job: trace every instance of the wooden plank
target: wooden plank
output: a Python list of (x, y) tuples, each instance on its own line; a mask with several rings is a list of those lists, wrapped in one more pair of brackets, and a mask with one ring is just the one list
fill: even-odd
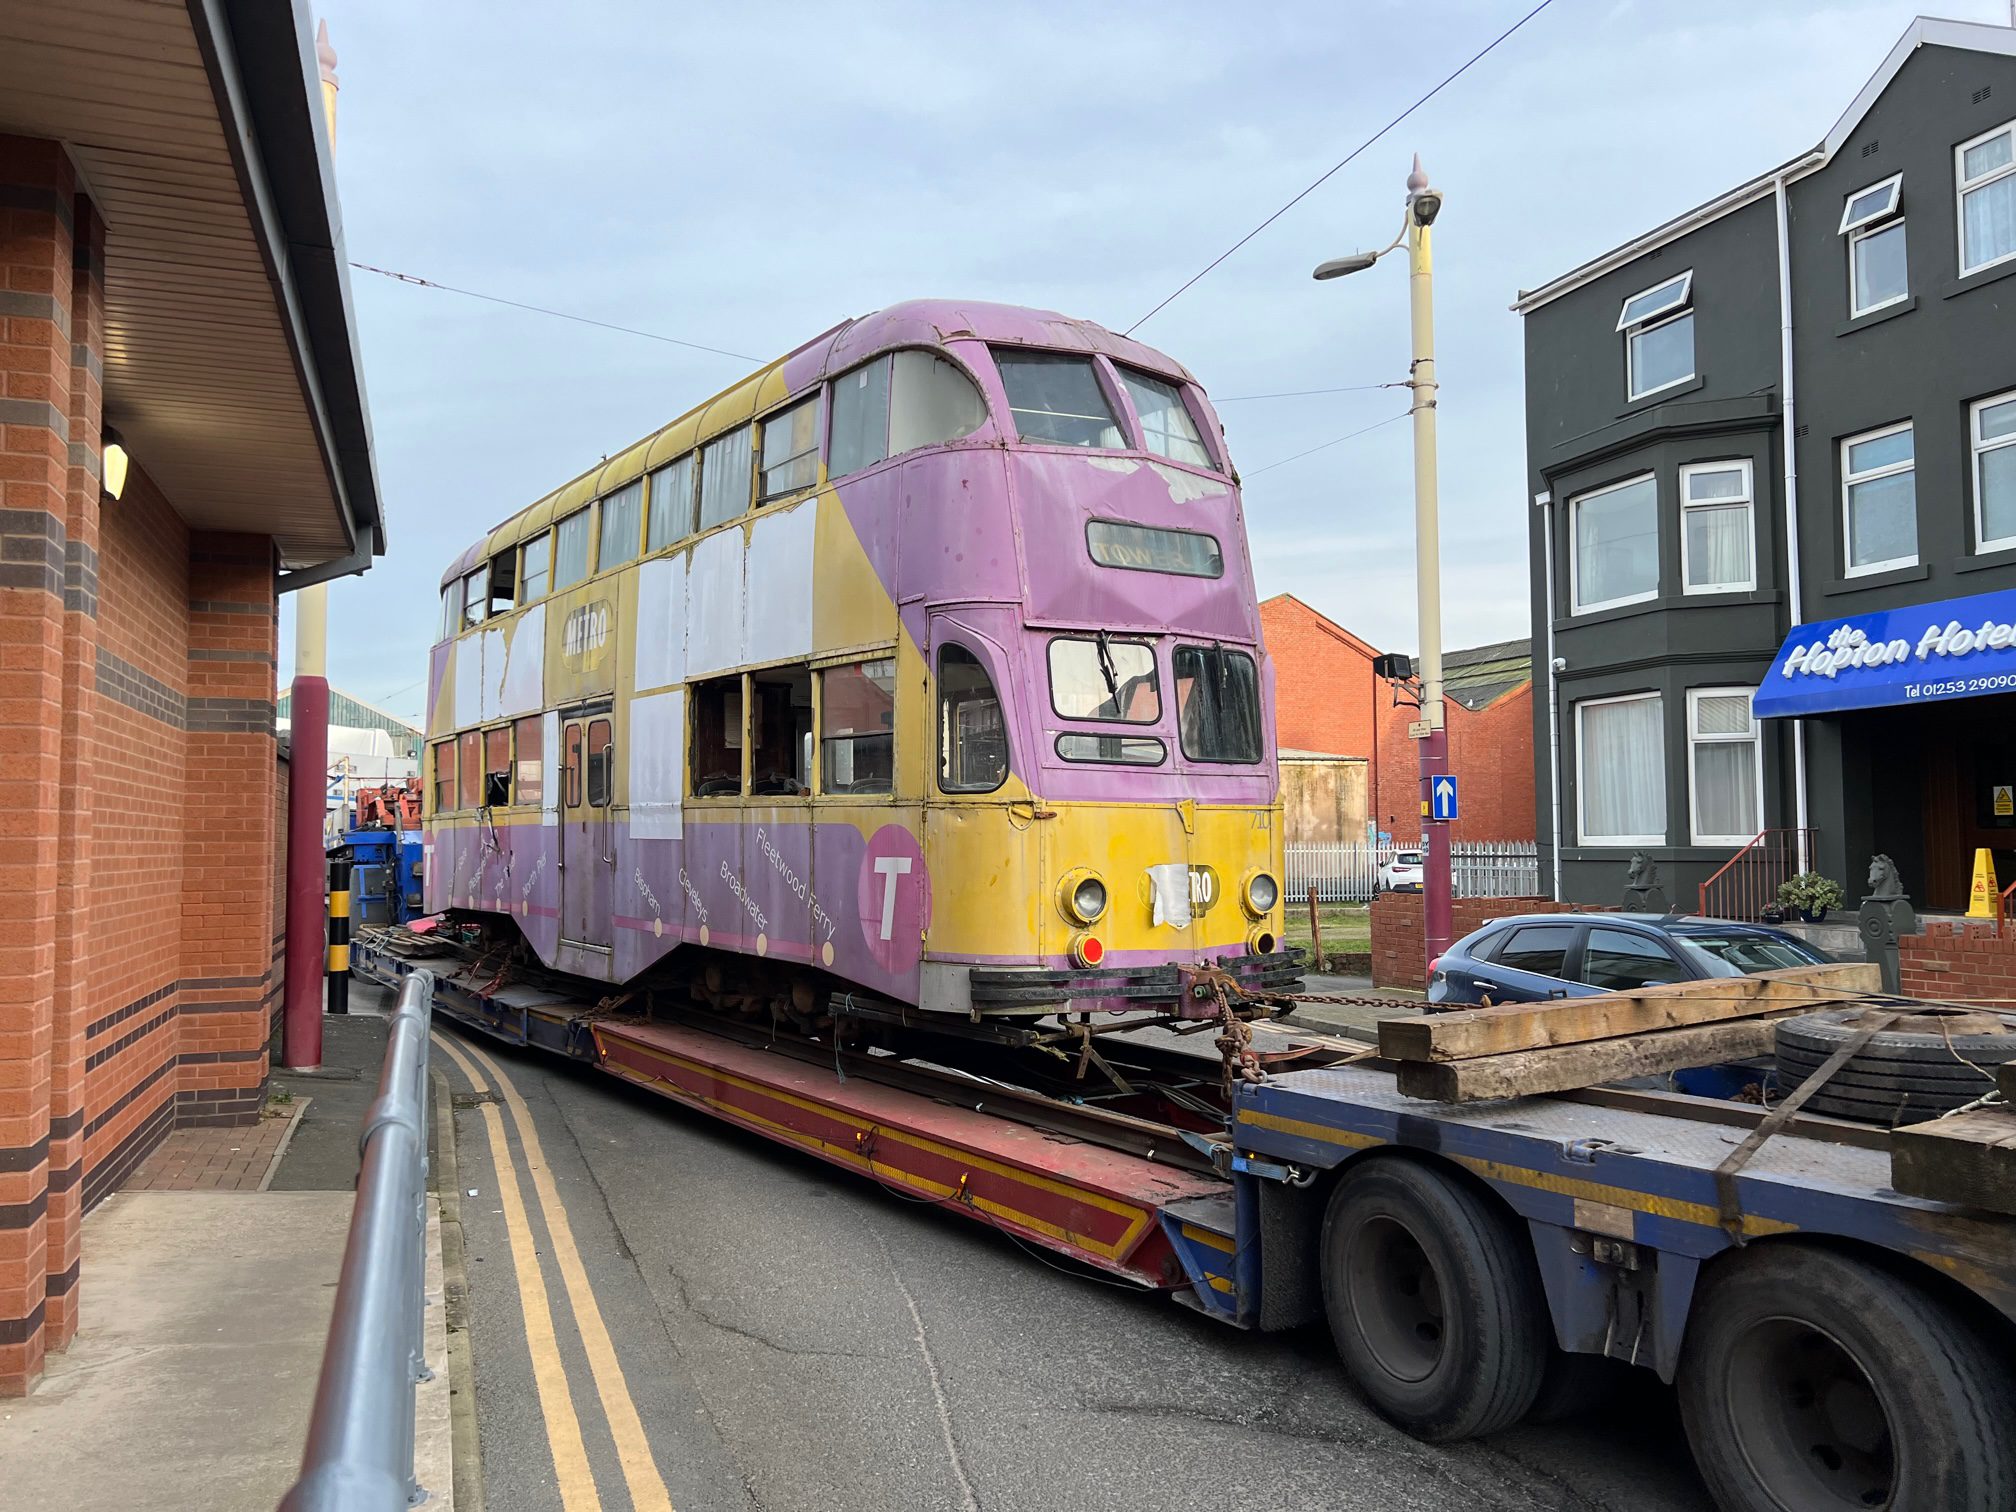
[(1739, 1018), (1799, 1005), (1812, 1011), (1854, 994), (1881, 991), (1880, 969), (1876, 964), (1844, 962), (1793, 968), (1741, 977), (1713, 978), (1590, 997), (1560, 999), (1541, 1004), (1513, 1004), (1380, 1022), (1381, 1055), (1402, 1061), (1450, 1061), (1540, 1049)]
[(1892, 1130), (1892, 1186), (1907, 1195), (2016, 1215), (2016, 1110), (1983, 1109)]
[(1397, 1065), (1398, 1088), (1404, 1096), (1426, 1100), (1463, 1103), (1580, 1089), (1619, 1079), (1772, 1054), (1776, 1021), (1806, 1010), (1777, 1008), (1769, 1017), (1752, 1017), (1459, 1061), (1402, 1062)]
[(2005, 1062), (1998, 1068), (1997, 1083), (2000, 1094), (2007, 1102), (2016, 1103), (2016, 1062)]

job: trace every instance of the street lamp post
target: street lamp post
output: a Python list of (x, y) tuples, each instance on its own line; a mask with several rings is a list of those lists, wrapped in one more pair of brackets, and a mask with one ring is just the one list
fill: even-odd
[(1452, 944), (1452, 878), (1448, 822), (1437, 818), (1436, 783), (1448, 770), (1441, 637), (1436, 412), (1438, 388), (1434, 353), (1431, 228), (1441, 209), (1443, 196), (1432, 188), (1416, 154), (1407, 182), (1406, 219), (1401, 233), (1387, 248), (1328, 261), (1314, 270), (1316, 279), (1325, 280), (1368, 269), (1380, 258), (1406, 244), (1410, 270), (1411, 360), (1408, 384), (1412, 394), (1419, 639), (1420, 719), (1413, 728), (1418, 742), (1423, 841), (1424, 957), (1430, 964)]

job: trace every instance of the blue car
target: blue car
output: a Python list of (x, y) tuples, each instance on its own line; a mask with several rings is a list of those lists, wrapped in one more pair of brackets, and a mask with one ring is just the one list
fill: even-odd
[(1430, 1005), (1471, 1006), (1483, 1003), (1536, 1002), (1554, 998), (1588, 996), (1664, 983), (1739, 975), (1826, 962), (1832, 958), (1794, 935), (1767, 926), (1712, 919), (1625, 913), (1557, 914), (1514, 915), (1494, 920), (1462, 939), (1430, 965), (1428, 996)]

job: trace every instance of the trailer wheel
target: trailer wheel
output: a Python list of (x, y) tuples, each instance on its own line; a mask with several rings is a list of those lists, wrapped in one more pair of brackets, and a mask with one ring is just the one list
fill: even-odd
[(1410, 1161), (1379, 1158), (1346, 1175), (1331, 1198), (1323, 1231), (1323, 1287), (1332, 1335), (1348, 1372), (1382, 1412), (1418, 1438), (1455, 1441), (1508, 1427), (1526, 1414), (1540, 1390), (1550, 1343), (1546, 1302), (1523, 1236), (1476, 1194), (1448, 1177)]
[(1994, 1512), (2016, 1506), (2016, 1442), (2006, 1430), (2016, 1407), (2011, 1378), (1980, 1335), (1935, 1298), (1870, 1264), (1834, 1251), (1779, 1243), (1726, 1260), (1706, 1281), (1689, 1324), (1679, 1377), (1680, 1402), (1691, 1449), (1718, 1505), (1732, 1512), (1802, 1512), (1809, 1508), (1883, 1508), (1893, 1512)]

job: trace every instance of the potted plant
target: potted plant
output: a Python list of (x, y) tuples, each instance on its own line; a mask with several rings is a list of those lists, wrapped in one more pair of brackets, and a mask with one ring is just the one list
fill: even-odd
[(1845, 895), (1839, 883), (1816, 872), (1807, 871), (1797, 874), (1781, 883), (1777, 892), (1777, 901), (1786, 914), (1795, 913), (1806, 922), (1815, 923), (1823, 921), (1830, 909), (1844, 905)]

